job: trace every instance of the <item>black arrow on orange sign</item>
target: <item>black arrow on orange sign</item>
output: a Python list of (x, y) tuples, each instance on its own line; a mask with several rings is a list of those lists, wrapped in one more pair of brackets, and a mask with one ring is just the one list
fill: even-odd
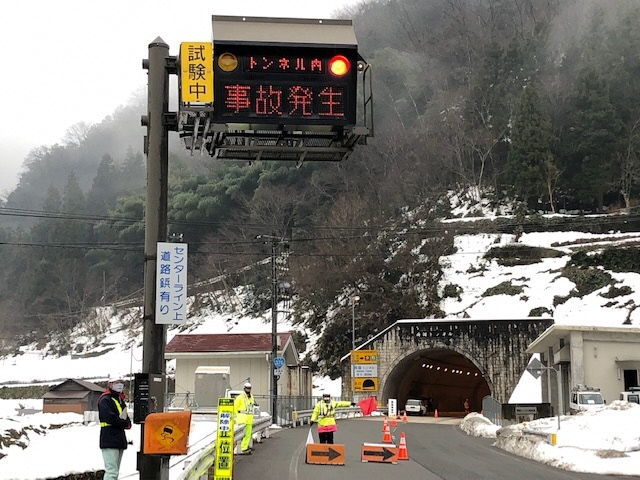
[(368, 456), (382, 456), (384, 461), (394, 456), (394, 453), (388, 449), (383, 447), (381, 451), (369, 451), (363, 450), (363, 455)]
[(311, 456), (319, 456), (324, 457), (328, 456), (328, 458), (330, 461), (341, 456), (341, 453), (329, 447), (327, 451), (312, 451), (310, 452)]

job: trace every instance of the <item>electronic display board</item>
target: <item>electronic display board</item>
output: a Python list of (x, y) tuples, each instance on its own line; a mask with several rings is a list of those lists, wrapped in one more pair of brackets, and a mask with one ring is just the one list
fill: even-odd
[(214, 44), (214, 121), (229, 123), (282, 124), (301, 125), (356, 125), (357, 64), (358, 57), (356, 48), (342, 48), (301, 46), (228, 44)]

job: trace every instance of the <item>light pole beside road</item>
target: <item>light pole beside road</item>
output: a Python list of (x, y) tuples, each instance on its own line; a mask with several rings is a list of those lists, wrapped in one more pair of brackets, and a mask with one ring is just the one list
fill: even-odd
[[(288, 244), (284, 238), (279, 237), (272, 235), (257, 235), (255, 239), (264, 239), (271, 242), (271, 297), (272, 315), (271, 319), (272, 333), (271, 331), (272, 348), (270, 360), (270, 390), (271, 410), (273, 423), (277, 423), (277, 416), (278, 378), (276, 375), (274, 360), (278, 355), (277, 328), (277, 307), (279, 295), (278, 284), (278, 276), (279, 270), (287, 269), (285, 265), (279, 264), (278, 260), (279, 254), (278, 248), (281, 244), (285, 249), (288, 249)], [(284, 285), (285, 283), (289, 286), (288, 282), (280, 282)]]
[(351, 362), (351, 382), (352, 400), (355, 401), (355, 389), (353, 375), (353, 357), (355, 349), (355, 306), (359, 301), (361, 297), (355, 295), (350, 298), (352, 309), (352, 339)]
[(360, 298), (360, 297), (356, 295), (351, 297), (352, 311), (352, 351), (355, 350), (355, 304), (359, 302)]

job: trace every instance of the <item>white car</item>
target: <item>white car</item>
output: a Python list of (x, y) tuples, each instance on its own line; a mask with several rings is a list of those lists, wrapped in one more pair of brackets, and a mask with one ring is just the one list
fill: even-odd
[(405, 406), (405, 410), (407, 415), (422, 415), (426, 414), (426, 408), (419, 399), (407, 399)]
[(570, 398), (570, 414), (576, 414), (583, 411), (591, 411), (598, 410), (604, 407), (606, 403), (602, 395), (599, 390), (591, 389), (583, 390), (573, 391)]

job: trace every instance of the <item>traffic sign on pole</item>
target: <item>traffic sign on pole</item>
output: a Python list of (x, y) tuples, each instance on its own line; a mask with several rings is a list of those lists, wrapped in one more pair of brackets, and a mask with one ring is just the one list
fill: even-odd
[(273, 362), (276, 369), (282, 369), (285, 363), (285, 361), (284, 357), (278, 356), (273, 359)]
[(533, 358), (526, 368), (526, 372), (527, 371), (536, 379), (538, 379), (542, 374), (543, 368), (544, 370), (544, 366), (537, 358)]

